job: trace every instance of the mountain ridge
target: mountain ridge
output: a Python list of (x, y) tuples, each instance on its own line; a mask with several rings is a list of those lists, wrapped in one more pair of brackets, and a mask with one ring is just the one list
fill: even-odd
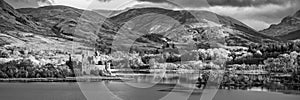
[(0, 11), (1, 15), (0, 16), (1, 20), (0, 27), (4, 27), (0, 29), (3, 31), (3, 29), (14, 30), (16, 29), (28, 32), (32, 32), (41, 31), (37, 29), (40, 28), (35, 22), (34, 22), (28, 19), (28, 17), (18, 12), (11, 6), (9, 4), (2, 0), (0, 0)]
[(153, 13), (163, 15), (161, 16), (171, 17), (168, 19), (174, 19), (174, 21), (178, 21), (180, 23), (178, 24), (183, 24), (196, 23), (203, 22), (203, 19), (207, 19), (207, 20), (215, 22), (215, 23), (227, 26), (229, 26), (241, 31), (244, 31), (252, 35), (257, 35), (260, 37), (272, 39), (276, 39), (275, 38), (271, 38), (262, 34), (258, 32), (241, 22), (237, 20), (227, 16), (223, 16), (216, 14), (212, 12), (206, 11), (197, 11), (193, 10), (189, 11), (181, 10), (178, 11), (178, 10), (175, 11), (166, 9), (158, 8), (153, 8), (150, 7), (146, 8), (130, 9), (129, 11), (121, 13), (121, 14), (114, 16), (110, 18), (111, 20), (117, 23), (124, 24), (124, 22), (127, 22), (137, 17), (142, 16), (145, 14), (149, 14)]
[(266, 35), (275, 37), (279, 37), (284, 36), (284, 37), (290, 33), (294, 32), (298, 30), (300, 30), (300, 10), (298, 11), (294, 14), (290, 16), (288, 16), (282, 19), (280, 23), (278, 24), (274, 24), (272, 25), (268, 28), (264, 30), (260, 31), (261, 32), (265, 34)]
[[(265, 41), (279, 41), (275, 38), (269, 37), (259, 33), (248, 26), (237, 20), (227, 16), (223, 16), (207, 11), (187, 11), (183, 10), (181, 11), (158, 8), (138, 8), (121, 11), (120, 14), (108, 18), (94, 11), (86, 11), (84, 10), (66, 6), (44, 6), (46, 7), (34, 8), (24, 8), (15, 10), (12, 7), (8, 8), (19, 16), (24, 16), (24, 19), (33, 25), (21, 24), (27, 27), (41, 27), (41, 30), (49, 32), (31, 32), (35, 34), (43, 34), (44, 38), (53, 37), (63, 39), (66, 41), (81, 43), (87, 46), (99, 48), (111, 48), (115, 40), (118, 43), (116, 36), (120, 36), (124, 41), (118, 42), (125, 43), (131, 40), (140, 47), (151, 49), (151, 47), (159, 48), (164, 42), (193, 43), (219, 41), (229, 43), (232, 45), (246, 45), (250, 43), (261, 43)], [(22, 30), (9, 30), (5, 28), (0, 28), (4, 31), (24, 31)], [(6, 3), (1, 3), (1, 7), (10, 6)], [(10, 14), (4, 11), (3, 10), (3, 14)], [(25, 28), (24, 29), (33, 30), (35, 29)], [(15, 24), (11, 24), (10, 25), (15, 26)]]

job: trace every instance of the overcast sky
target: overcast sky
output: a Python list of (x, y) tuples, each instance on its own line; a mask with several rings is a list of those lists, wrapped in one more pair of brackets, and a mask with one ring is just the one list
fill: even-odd
[(224, 15), (230, 16), (243, 22), (253, 28), (257, 30), (261, 30), (266, 28), (270, 26), (270, 24), (275, 24), (280, 22), (282, 18), (293, 14), (300, 9), (300, 0), (4, 0), (16, 8), (37, 7), (49, 5), (63, 5), (70, 6), (82, 9), (107, 9), (111, 10), (124, 9), (131, 7), (159, 7), (171, 9), (185, 9), (202, 10), (206, 10), (214, 12), (219, 14)]

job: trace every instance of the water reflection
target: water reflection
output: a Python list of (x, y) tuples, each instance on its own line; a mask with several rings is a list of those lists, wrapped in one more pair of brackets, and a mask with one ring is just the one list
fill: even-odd
[(196, 83), (197, 83), (197, 78), (200, 76), (196, 73), (182, 74), (173, 74), (167, 73), (169, 74), (161, 73), (156, 73), (152, 74), (143, 74), (130, 76), (125, 75), (126, 77), (130, 77), (135, 79), (131, 82), (142, 83), (149, 83), (164, 84), (168, 84), (179, 85), (187, 87), (194, 88)]
[(256, 91), (269, 92), (271, 90), (266, 89), (268, 88), (260, 87), (253, 87), (246, 90), (251, 91)]
[[(181, 88), (185, 88), (200, 89), (198, 88), (197, 88), (197, 84), (199, 76), (199, 73), (151, 73), (153, 74), (148, 74), (130, 75), (125, 75), (123, 76), (134, 78), (134, 80), (130, 82), (139, 83), (150, 83), (158, 85), (169, 85), (176, 86), (174, 85), (181, 86), (183, 87)], [(288, 87), (278, 83), (271, 83), (273, 84), (268, 84), (263, 86), (257, 87), (252, 87), (238, 88), (234, 88), (232, 89), (239, 90), (253, 91), (270, 92), (278, 92), (279, 89), (281, 91), (290, 90), (287, 88)], [(227, 88), (222, 88), (225, 89)]]

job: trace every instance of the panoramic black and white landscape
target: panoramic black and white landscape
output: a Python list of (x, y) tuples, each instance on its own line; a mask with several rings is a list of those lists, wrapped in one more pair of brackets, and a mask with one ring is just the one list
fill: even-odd
[(300, 0), (0, 0), (0, 100), (300, 100)]

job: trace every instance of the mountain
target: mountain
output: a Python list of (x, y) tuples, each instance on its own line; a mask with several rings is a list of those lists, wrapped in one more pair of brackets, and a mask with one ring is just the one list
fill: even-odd
[(21, 42), (23, 41), (17, 38), (17, 34), (11, 35), (12, 32), (6, 32), (9, 31), (17, 31), (15, 30), (26, 32), (37, 32), (41, 30), (37, 29), (40, 27), (34, 22), (28, 19), (28, 17), (17, 12), (14, 8), (4, 1), (2, 0), (0, 0), (0, 36), (0, 45), (10, 44), (11, 43)]
[[(135, 8), (119, 14), (110, 18), (111, 21), (119, 25), (119, 29), (129, 29), (117, 35), (119, 41), (114, 42), (120, 43), (124, 43), (128, 45), (133, 43), (131, 42), (136, 40), (141, 41), (137, 44), (140, 46), (158, 47), (160, 43), (154, 42), (150, 40), (159, 40), (151, 38), (157, 38), (159, 34), (168, 39), (173, 42), (181, 44), (191, 43), (216, 42), (223, 42), (218, 44), (223, 44), (239, 46), (243, 46), (247, 45), (251, 43), (260, 43), (268, 41), (276, 41), (277, 39), (262, 34), (258, 32), (239, 21), (227, 16), (222, 16), (211, 12), (205, 11), (197, 11), (193, 10), (189, 11), (185, 10), (170, 10), (159, 8)], [(132, 41), (127, 41), (131, 39)], [(154, 36), (148, 36), (153, 35)]]
[(300, 30), (296, 30), (298, 31), (291, 32), (285, 35), (278, 36), (278, 38), (280, 38), (286, 40), (296, 40), (300, 39)]
[(24, 8), (16, 10), (8, 4), (2, 0), (1, 0), (1, 32), (6, 38), (1, 37), (3, 41), (13, 40), (18, 42), (14, 44), (31, 44), (31, 46), (25, 45), (22, 46), (31, 47), (38, 47), (42, 45), (46, 47), (68, 47), (69, 50), (70, 47), (77, 46), (81, 48), (85, 47), (90, 48), (98, 47), (100, 49), (116, 49), (129, 50), (133, 49), (138, 50), (147, 50), (154, 51), (161, 48), (165, 43), (174, 43), (183, 48), (193, 48), (195, 47), (183, 46), (187, 44), (196, 45), (196, 49), (204, 45), (215, 46), (246, 46), (252, 43), (273, 42), (278, 40), (274, 38), (264, 35), (256, 31), (239, 21), (227, 16), (223, 16), (207, 11), (197, 11), (193, 10), (189, 11), (183, 10), (171, 10), (159, 8), (138, 8), (128, 9), (121, 11), (113, 11), (110, 16), (100, 15), (104, 13), (109, 14), (110, 11), (105, 11), (101, 10), (91, 11), (84, 10), (71, 7), (56, 5), (58, 6), (48, 6), (37, 8)]
[[(9, 46), (10, 47), (23, 47), (32, 50), (36, 51), (43, 50), (50, 50), (54, 49), (57, 50), (61, 49), (64, 51), (69, 51), (73, 49), (73, 47), (76, 48), (87, 48), (85, 43), (83, 43), (72, 41), (66, 37), (60, 36), (53, 30), (56, 23), (50, 24), (35, 20), (35, 18), (41, 17), (40, 18), (47, 16), (47, 15), (43, 16), (39, 16), (40, 12), (36, 12), (35, 14), (37, 17), (28, 14), (28, 15), (21, 13), (15, 9), (3, 0), (0, 0), (0, 42), (1, 48)], [(27, 12), (35, 11), (40, 8), (27, 8), (23, 10)], [(50, 20), (52, 18), (56, 18), (52, 16), (48, 16)]]
[(9, 4), (2, 0), (0, 0), (0, 31), (9, 30), (19, 30), (27, 32), (33, 32), (42, 31), (38, 28), (42, 28), (38, 26), (37, 23), (34, 22), (30, 20), (29, 19), (28, 17), (18, 12), (11, 6)]
[(284, 39), (284, 37), (289, 37), (288, 34), (291, 33), (292, 35), (296, 33), (295, 32), (300, 30), (300, 9), (299, 11), (294, 14), (295, 15), (285, 17), (279, 24), (275, 24), (270, 26), (269, 28), (262, 31), (260, 31), (266, 35), (271, 36), (281, 37), (282, 35)]
[(109, 29), (113, 29), (114, 25), (107, 21), (105, 21), (107, 18), (97, 13), (92, 11), (88, 11), (74, 8), (65, 6), (44, 6), (46, 7), (34, 8), (28, 8), (18, 9), (18, 12), (31, 17), (29, 18), (45, 27), (50, 28), (56, 35), (62, 37), (67, 38), (71, 40), (89, 42), (95, 42), (98, 38), (97, 32), (101, 29), (105, 26), (109, 28)]

